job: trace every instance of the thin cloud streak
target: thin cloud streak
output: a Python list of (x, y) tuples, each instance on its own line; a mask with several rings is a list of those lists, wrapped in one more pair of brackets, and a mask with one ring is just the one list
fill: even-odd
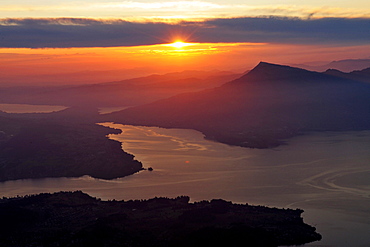
[(131, 22), (123, 20), (111, 19), (66, 18), (20, 19), (14, 18), (0, 19), (0, 47), (7, 48), (44, 48), (95, 47), (130, 46), (159, 44), (172, 42), (176, 39), (183, 39), (188, 42), (215, 43), (221, 42), (226, 43), (242, 42), (265, 43), (296, 44), (364, 45), (370, 43), (370, 18), (315, 18), (307, 19), (280, 17), (244, 17), (242, 18), (222, 18), (205, 20), (196, 22), (184, 21), (177, 23), (145, 22)]

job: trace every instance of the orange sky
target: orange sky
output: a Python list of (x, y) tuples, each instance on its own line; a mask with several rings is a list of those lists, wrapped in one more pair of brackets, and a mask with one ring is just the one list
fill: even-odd
[[(214, 0), (135, 0), (131, 1), (69, 0), (59, 1), (37, 0), (14, 0), (0, 2), (0, 86), (9, 85), (51, 85), (93, 83), (119, 80), (148, 75), (154, 73), (164, 74), (170, 72), (189, 70), (223, 70), (241, 72), (251, 69), (260, 61), (289, 65), (318, 61), (328, 63), (334, 60), (353, 59), (370, 59), (369, 48), (370, 2), (366, 0), (340, 1), (334, 0), (321, 0), (301, 1), (296, 0), (278, 1), (265, 0), (255, 1), (233, 0), (228, 1)], [(202, 42), (183, 47), (176, 47), (157, 44), (175, 42), (177, 38), (187, 42)]]
[[(328, 61), (352, 58), (362, 58), (364, 50), (369, 50), (370, 46), (361, 46), (341, 47), (298, 45), (284, 45), (260, 43), (195, 43), (181, 48), (165, 45), (161, 45), (126, 47), (94, 48), (69, 48), (35, 49), (22, 48), (0, 49), (0, 75), (2, 84), (12, 85), (17, 84), (35, 85), (40, 84), (66, 84), (100, 82), (125, 79), (155, 73), (163, 73), (187, 70), (211, 70), (215, 69), (241, 72), (250, 69), (260, 61), (272, 62), (282, 64), (294, 64), (315, 61)], [(117, 71), (104, 73), (100, 77), (96, 75), (92, 78), (86, 75), (94, 71)], [(37, 76), (45, 76), (42, 80)], [(83, 75), (84, 70), (89, 72)], [(75, 74), (69, 73), (77, 73), (78, 80)]]

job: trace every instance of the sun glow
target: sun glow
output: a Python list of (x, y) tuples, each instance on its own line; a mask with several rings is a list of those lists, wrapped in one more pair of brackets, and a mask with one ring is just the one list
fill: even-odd
[(168, 44), (165, 45), (168, 46), (178, 49), (181, 49), (185, 47), (195, 45), (194, 43), (188, 43), (181, 41), (175, 41), (175, 42)]

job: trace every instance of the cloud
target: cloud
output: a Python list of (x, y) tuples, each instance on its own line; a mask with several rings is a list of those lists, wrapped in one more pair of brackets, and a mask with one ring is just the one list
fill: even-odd
[[(208, 28), (204, 28), (200, 34), (204, 40), (216, 36), (219, 42), (264, 42), (277, 43), (300, 44), (368, 44), (370, 40), (370, 32), (366, 31), (370, 26), (370, 18), (329, 18), (311, 19), (289, 18), (276, 17), (254, 18), (244, 18), (216, 19), (205, 22)], [(218, 35), (214, 30), (223, 30), (223, 35)]]
[(224, 6), (214, 3), (199, 1), (180, 1), (158, 2), (143, 2), (125, 1), (118, 3), (108, 3), (98, 4), (92, 5), (98, 8), (112, 8), (135, 9), (155, 10), (156, 11), (161, 10), (165, 11), (169, 10), (174, 11), (182, 11), (182, 12), (190, 10), (199, 10), (199, 8), (204, 10), (224, 8), (222, 7)]
[(313, 14), (317, 17), (339, 17), (343, 18), (366, 17), (370, 17), (370, 10), (368, 5), (361, 1), (357, 1), (337, 3), (326, 3), (323, 5), (316, 3), (301, 1), (289, 2), (292, 4), (277, 4), (272, 1), (268, 5), (267, 1), (244, 3), (248, 1), (229, 1), (225, 2), (217, 1), (188, 0), (174, 1), (170, 0), (162, 1), (122, 1), (116, 0), (112, 1), (101, 1), (97, 0), (91, 1), (75, 1), (71, 0), (59, 1), (40, 1), (14, 0), (7, 3), (0, 3), (0, 12), (7, 17), (31, 17), (35, 18), (48, 17), (75, 17), (84, 16), (106, 18), (149, 18), (158, 17), (175, 18), (179, 16), (186, 18), (213, 18), (226, 17), (249, 16), (272, 15), (291, 16), (306, 17)]
[(177, 23), (151, 22), (132, 22), (116, 19), (107, 20), (82, 18), (73, 18), (9, 19), (0, 19), (0, 47), (15, 48), (25, 47), (29, 48), (66, 47), (100, 47), (123, 46), (151, 45), (171, 42), (178, 38), (182, 38), (189, 42), (205, 42), (209, 43), (226, 42), (252, 42), (298, 44), (360, 45), (370, 43), (370, 18), (309, 18), (305, 19), (297, 18), (271, 17), (245, 17), (243, 18), (222, 18), (205, 20), (197, 22), (185, 21)]

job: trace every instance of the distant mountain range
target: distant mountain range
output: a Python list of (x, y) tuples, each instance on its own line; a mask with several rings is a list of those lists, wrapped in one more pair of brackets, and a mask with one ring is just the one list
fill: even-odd
[(228, 81), (238, 78), (241, 75), (225, 71), (218, 71), (186, 71), (161, 75), (154, 75), (112, 82), (86, 85), (72, 86), (61, 86), (57, 87), (53, 86), (44, 87), (6, 87), (0, 88), (0, 103), (42, 104), (51, 105), (76, 106), (86, 105), (99, 107), (110, 106), (132, 106), (151, 102), (160, 99), (169, 97), (180, 93), (196, 91), (216, 87), (223, 84)]
[(293, 64), (293, 66), (313, 71), (323, 72), (327, 70), (332, 69), (339, 70), (343, 72), (348, 72), (346, 73), (356, 70), (362, 70), (370, 67), (370, 59), (348, 59), (344, 60), (334, 61), (328, 63), (312, 64)]
[(229, 144), (258, 148), (264, 148), (276, 146), (282, 143), (284, 139), (303, 133), (311, 131), (341, 131), (370, 129), (370, 84), (355, 79), (358, 74), (364, 77), (368, 76), (366, 71), (351, 74), (332, 72), (320, 73), (292, 67), (262, 62), (248, 73), (219, 87), (198, 92), (182, 94), (148, 104), (130, 108), (122, 111), (104, 115), (102, 121), (113, 121), (127, 124), (165, 127), (174, 128), (189, 128), (198, 130), (204, 133), (207, 138)]
[(329, 69), (324, 73), (326, 74), (335, 76), (359, 81), (366, 82), (370, 83), (370, 67), (362, 70), (357, 70), (347, 73), (334, 69)]

